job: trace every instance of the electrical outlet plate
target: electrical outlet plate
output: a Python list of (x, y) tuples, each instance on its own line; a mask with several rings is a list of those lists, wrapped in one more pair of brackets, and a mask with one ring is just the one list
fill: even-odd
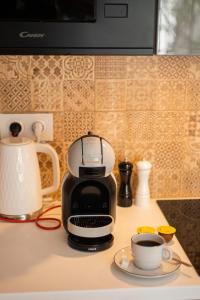
[(21, 114), (0, 114), (0, 135), (1, 139), (3, 138), (11, 135), (9, 128), (11, 123), (15, 122), (19, 122), (21, 124), (22, 128), (21, 133), (20, 131), (20, 136), (25, 136), (34, 140), (36, 139), (34, 134), (33, 131), (32, 127), (34, 123), (39, 121), (40, 122), (44, 125), (44, 129), (41, 135), (40, 141), (53, 141), (53, 114), (51, 113), (23, 113)]

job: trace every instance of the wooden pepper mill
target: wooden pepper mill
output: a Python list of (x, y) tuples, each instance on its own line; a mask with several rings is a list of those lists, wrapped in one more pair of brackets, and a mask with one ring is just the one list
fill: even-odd
[(119, 163), (118, 168), (119, 166), (120, 179), (120, 183), (118, 195), (118, 200), (117, 202), (118, 206), (124, 207), (128, 207), (132, 205), (132, 192), (131, 183), (130, 183), (133, 165), (133, 164), (125, 159), (123, 162)]
[(142, 161), (138, 161), (136, 164), (137, 170), (138, 180), (138, 184), (136, 190), (135, 201), (135, 205), (138, 206), (144, 207), (149, 205), (150, 203), (150, 197), (149, 182), (149, 177), (151, 169), (152, 166), (150, 162), (143, 160)]

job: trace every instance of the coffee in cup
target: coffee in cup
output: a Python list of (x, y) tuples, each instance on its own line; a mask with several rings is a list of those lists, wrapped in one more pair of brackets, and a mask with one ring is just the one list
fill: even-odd
[(164, 246), (165, 240), (160, 236), (156, 234), (147, 234), (143, 233), (145, 234), (137, 234), (132, 236), (131, 240), (131, 244), (132, 254), (134, 258), (134, 263), (138, 268), (146, 270), (151, 270), (160, 267), (162, 259), (163, 260), (170, 260), (172, 257), (172, 252), (169, 248)]

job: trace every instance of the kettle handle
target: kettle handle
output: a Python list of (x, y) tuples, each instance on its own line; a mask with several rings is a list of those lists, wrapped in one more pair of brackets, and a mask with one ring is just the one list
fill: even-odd
[(39, 152), (45, 153), (49, 155), (51, 157), (53, 165), (53, 185), (45, 188), (41, 190), (42, 195), (45, 195), (54, 192), (58, 189), (60, 182), (60, 171), (58, 155), (57, 154), (53, 147), (48, 144), (36, 143), (35, 142), (36, 151)]

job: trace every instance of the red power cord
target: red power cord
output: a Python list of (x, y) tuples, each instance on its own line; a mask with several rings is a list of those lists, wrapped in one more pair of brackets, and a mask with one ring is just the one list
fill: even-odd
[[(61, 227), (61, 223), (60, 219), (53, 217), (42, 217), (43, 215), (49, 211), (54, 209), (57, 208), (61, 207), (61, 205), (58, 205), (50, 207), (45, 210), (34, 219), (28, 220), (20, 220), (5, 218), (0, 217), (0, 221), (4, 221), (12, 223), (28, 223), (35, 222), (36, 225), (40, 228), (46, 230), (53, 230), (57, 229)], [(52, 221), (56, 222), (56, 225), (52, 226), (44, 226), (39, 223), (44, 221)]]

